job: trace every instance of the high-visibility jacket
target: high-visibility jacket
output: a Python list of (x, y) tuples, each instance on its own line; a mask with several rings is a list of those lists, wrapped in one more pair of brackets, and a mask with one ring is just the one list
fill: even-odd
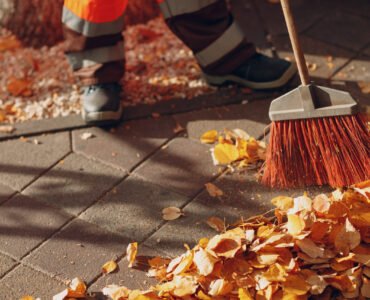
[[(115, 81), (123, 74), (124, 57), (122, 32), (124, 24), (123, 16), (129, 0), (64, 0), (63, 19), (66, 38), (66, 53), (75, 72), (88, 84)], [(230, 73), (235, 69), (255, 52), (253, 45), (246, 41), (245, 35), (231, 15), (224, 0), (157, 0), (164, 17), (171, 30), (193, 51), (196, 58), (202, 69), (206, 72), (214, 75)]]

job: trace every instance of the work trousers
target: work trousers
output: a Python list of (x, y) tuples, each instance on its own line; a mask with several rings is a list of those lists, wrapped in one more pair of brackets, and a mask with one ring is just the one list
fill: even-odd
[[(65, 46), (65, 52), (76, 76), (86, 85), (114, 82), (118, 82), (124, 74), (125, 57), (124, 52), (124, 38), (122, 34), (124, 23), (124, 14), (128, 0), (65, 0), (62, 19), (66, 41)], [(202, 70), (209, 75), (225, 75), (231, 73), (252, 56), (255, 52), (255, 46), (248, 41), (230, 12), (224, 0), (157, 0), (166, 22), (172, 32), (186, 44), (193, 52)]]

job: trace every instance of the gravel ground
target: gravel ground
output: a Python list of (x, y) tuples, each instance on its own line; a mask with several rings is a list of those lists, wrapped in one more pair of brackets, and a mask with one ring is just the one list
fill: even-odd
[[(16, 39), (4, 30), (0, 30), (0, 122), (12, 123), (35, 119), (50, 118), (72, 114), (80, 113), (80, 97), (82, 89), (80, 83), (75, 80), (62, 51), (62, 43), (50, 48), (35, 49), (22, 47)], [(124, 106), (129, 106), (144, 103), (150, 104), (175, 98), (191, 99), (199, 95), (213, 91), (202, 79), (200, 70), (190, 50), (171, 33), (162, 19), (157, 18), (144, 25), (138, 25), (130, 27), (124, 32), (126, 43), (126, 74), (123, 80), (125, 91), (123, 97)]]

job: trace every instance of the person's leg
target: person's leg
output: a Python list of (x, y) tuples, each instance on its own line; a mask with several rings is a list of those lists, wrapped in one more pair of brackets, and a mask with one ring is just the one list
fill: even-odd
[(88, 122), (101, 122), (114, 120), (118, 120), (122, 113), (122, 109), (120, 101), (120, 89), (119, 82), (124, 73), (124, 53), (122, 32), (124, 25), (123, 18), (123, 14), (127, 5), (127, 0), (65, 0), (62, 17), (64, 32), (66, 40), (65, 45), (65, 52), (76, 77), (78, 77), (86, 87), (85, 93), (83, 97), (83, 117)]
[(256, 89), (277, 88), (287, 83), (296, 72), (296, 66), (284, 60), (269, 58), (257, 53), (253, 44), (247, 40), (244, 34), (231, 14), (224, 0), (158, 0), (161, 10), (168, 25), (173, 32), (194, 52), (195, 57), (203, 71), (205, 78), (209, 83), (218, 85), (227, 82), (232, 82), (241, 84)]

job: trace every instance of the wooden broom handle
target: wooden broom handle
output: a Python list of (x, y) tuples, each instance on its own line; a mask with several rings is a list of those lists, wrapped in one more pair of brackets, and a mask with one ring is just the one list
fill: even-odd
[(286, 24), (288, 29), (289, 35), (298, 69), (302, 85), (308, 85), (310, 82), (309, 75), (305, 59), (298, 36), (290, 5), (288, 0), (281, 0), (281, 3), (285, 19)]

